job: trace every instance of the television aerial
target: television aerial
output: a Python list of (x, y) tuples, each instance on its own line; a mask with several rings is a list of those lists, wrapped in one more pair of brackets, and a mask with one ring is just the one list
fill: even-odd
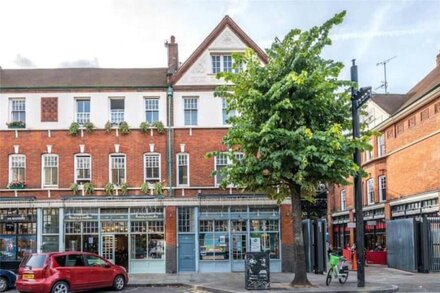
[(388, 92), (388, 87), (386, 71), (386, 64), (392, 60), (393, 59), (397, 57), (395, 56), (394, 56), (390, 58), (380, 62), (376, 64), (376, 66), (383, 65), (384, 71), (384, 80), (380, 86), (376, 88), (376, 90), (380, 88), (384, 88), (386, 95)]

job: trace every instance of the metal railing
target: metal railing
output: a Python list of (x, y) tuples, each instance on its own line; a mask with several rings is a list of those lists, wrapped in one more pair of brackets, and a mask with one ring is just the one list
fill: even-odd
[(114, 124), (118, 124), (124, 121), (124, 110), (111, 110), (111, 123)]
[(90, 122), (90, 113), (88, 112), (79, 112), (77, 113), (76, 114), (76, 119), (77, 123), (82, 125), (88, 122)]

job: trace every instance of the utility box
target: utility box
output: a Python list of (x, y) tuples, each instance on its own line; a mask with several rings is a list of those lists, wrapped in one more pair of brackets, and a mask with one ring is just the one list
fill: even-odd
[(327, 257), (326, 232), (327, 230), (326, 221), (321, 219), (319, 220), (313, 220), (307, 219), (302, 221), (302, 226), (306, 259), (306, 268), (307, 272), (313, 272), (317, 274), (323, 274), (326, 270)]

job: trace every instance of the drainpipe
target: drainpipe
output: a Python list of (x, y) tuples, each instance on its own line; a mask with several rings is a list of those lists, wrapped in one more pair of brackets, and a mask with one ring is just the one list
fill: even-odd
[(167, 107), (168, 129), (168, 144), (167, 142), (168, 150), (168, 172), (169, 192), (169, 196), (172, 197), (173, 195), (173, 190), (172, 186), (173, 178), (173, 166), (172, 145), (172, 140), (173, 134), (172, 136), (173, 131), (171, 123), (172, 102), (173, 96), (173, 88), (170, 82), (168, 85), (167, 92), (167, 96), (168, 100)]

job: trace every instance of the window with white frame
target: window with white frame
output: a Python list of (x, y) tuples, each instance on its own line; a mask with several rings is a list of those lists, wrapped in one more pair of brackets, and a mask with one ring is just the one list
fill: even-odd
[[(367, 162), (368, 161), (372, 159), (372, 149), (370, 150), (366, 150), (365, 154), (365, 158)], [(373, 145), (372, 141), (370, 140), (371, 147)]]
[(120, 185), (125, 182), (126, 182), (126, 159), (125, 155), (121, 154), (112, 154), (114, 155), (110, 155), (110, 182), (116, 185)]
[(91, 159), (90, 155), (84, 154), (80, 154), (82, 155), (76, 155), (75, 158), (75, 182), (79, 184), (81, 184), (86, 183), (91, 181)]
[(382, 202), (386, 201), (386, 176), (380, 176), (379, 179), (379, 198), (380, 202)]
[(367, 179), (367, 200), (369, 205), (372, 204), (374, 204), (374, 181), (373, 179), (369, 179), (368, 181)]
[(79, 98), (77, 99), (76, 100), (76, 122), (81, 125), (90, 122), (90, 99), (88, 98)]
[(25, 182), (26, 170), (26, 159), (25, 155), (19, 154), (9, 155), (9, 182), (12, 183), (16, 182), (17, 183), (23, 183)]
[(229, 124), (228, 121), (229, 118), (234, 117), (236, 113), (235, 110), (229, 110), (228, 112), (227, 107), (228, 107), (227, 100), (224, 98), (222, 98), (222, 109), (223, 125), (225, 125)]
[(14, 99), (10, 99), (11, 118), (11, 122), (21, 122), (25, 123), (26, 119), (26, 110), (25, 99), (23, 98), (12, 98)]
[(219, 171), (228, 165), (228, 159), (226, 154), (218, 154), (215, 158), (215, 169), (217, 172), (215, 178), (215, 184), (219, 186), (224, 178), (224, 175)]
[(125, 121), (124, 112), (125, 114), (125, 102), (123, 98), (110, 98), (110, 121), (113, 125), (117, 125), (124, 121)]
[(144, 164), (145, 168), (144, 177), (145, 182), (153, 182), (160, 181), (160, 155), (158, 154), (145, 154), (144, 157)]
[(378, 137), (378, 156), (380, 157), (385, 155), (385, 141), (384, 134), (383, 134)]
[(340, 197), (342, 198), (340, 198), (341, 202), (341, 211), (342, 211), (346, 210), (347, 206), (346, 205), (346, 190), (342, 190), (341, 193)]
[(231, 72), (232, 70), (232, 56), (230, 55), (223, 55), (223, 71), (226, 72)]
[(47, 154), (42, 157), (43, 161), (42, 168), (43, 166), (42, 179), (43, 187), (57, 187), (58, 185), (58, 176), (59, 160), (58, 155), (52, 154)]
[(190, 126), (193, 125), (197, 125), (198, 123), (198, 98), (196, 97), (184, 97), (184, 125)]
[(147, 123), (151, 124), (155, 122), (159, 121), (159, 99), (157, 98), (145, 98), (145, 111), (146, 119), (145, 117)]
[(212, 64), (212, 72), (215, 74), (221, 71), (221, 56), (219, 55), (213, 55), (211, 56)]
[(177, 155), (177, 185), (180, 186), (189, 186), (189, 155), (186, 153), (182, 153)]

